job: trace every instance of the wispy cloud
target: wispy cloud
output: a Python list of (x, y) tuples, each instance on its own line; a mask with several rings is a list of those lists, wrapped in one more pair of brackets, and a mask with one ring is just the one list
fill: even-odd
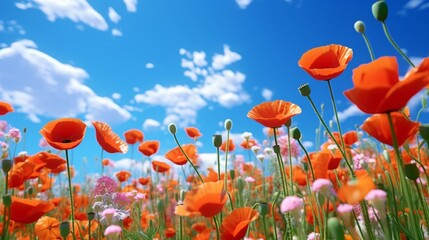
[(153, 119), (146, 119), (143, 124), (143, 129), (144, 131), (148, 131), (152, 130), (157, 129), (161, 126), (161, 123), (160, 122)]
[(246, 9), (248, 6), (252, 1), (253, 0), (235, 0), (238, 5), (241, 9)]
[(112, 31), (111, 31), (113, 36), (119, 37), (123, 35), (121, 31), (117, 29), (112, 29)]
[(23, 10), (34, 8), (40, 9), (43, 13), (47, 16), (48, 20), (54, 22), (57, 18), (64, 19), (68, 19), (76, 23), (82, 23), (87, 25), (93, 28), (104, 31), (108, 29), (108, 25), (105, 20), (100, 13), (99, 13), (89, 4), (87, 0), (63, 0), (59, 1), (47, 0), (28, 0), (30, 1), (17, 3), (15, 5), (19, 8)]
[(261, 94), (263, 98), (267, 101), (270, 101), (272, 99), (273, 93), (270, 89), (265, 88), (263, 89)]
[(110, 20), (115, 23), (117, 23), (121, 20), (121, 16), (113, 9), (115, 8), (109, 7), (108, 11), (108, 15)]
[(13, 34), (11, 33), (17, 33), (21, 35), (25, 35), (26, 33), (25, 29), (15, 20), (5, 21), (0, 20), (0, 32)]
[(136, 0), (123, 0), (126, 6), (127, 11), (130, 12), (135, 12), (137, 11), (137, 7), (138, 1)]
[(146, 63), (145, 66), (147, 69), (153, 69), (154, 68), (154, 64), (152, 63)]
[[(340, 112), (338, 112), (338, 115), (339, 121), (344, 121), (351, 117), (357, 116), (361, 116), (365, 114), (355, 105), (352, 105), (350, 106), (344, 110)], [(334, 117), (333, 118), (334, 120)]]
[(107, 122), (111, 124), (125, 122), (131, 118), (131, 114), (126, 110), (115, 103), (111, 98), (99, 96), (90, 88), (83, 81), (89, 77), (88, 73), (83, 69), (59, 62), (59, 61), (43, 52), (38, 50), (36, 44), (30, 40), (24, 40), (15, 42), (10, 46), (0, 50), (0, 97), (11, 103), (17, 111), (23, 113), (33, 122), (40, 122), (39, 116), (56, 118), (63, 117), (72, 117), (83, 115), (86, 120), (99, 120)]

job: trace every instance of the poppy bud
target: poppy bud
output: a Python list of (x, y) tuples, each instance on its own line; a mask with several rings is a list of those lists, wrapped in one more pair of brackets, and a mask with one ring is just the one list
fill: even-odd
[(419, 132), (422, 138), (425, 140), (428, 145), (429, 143), (429, 124), (421, 124), (419, 128)]
[(28, 195), (32, 196), (30, 195), (32, 195), (34, 191), (32, 187), (29, 187), (27, 190)]
[(268, 208), (268, 204), (264, 202), (260, 202), (258, 206), (259, 206), (259, 211), (260, 215), (264, 217), (265, 216), (267, 215), (269, 210)]
[(275, 145), (274, 144), (273, 149), (276, 154), (279, 154), (280, 152), (280, 146), (279, 145)]
[(213, 145), (217, 148), (219, 148), (222, 144), (222, 135), (218, 134), (214, 134), (216, 135), (213, 135)]
[(291, 134), (292, 138), (296, 140), (300, 140), (301, 138), (301, 134), (300, 130), (296, 127), (294, 127), (293, 129), (292, 127)]
[(388, 15), (388, 7), (386, 2), (381, 0), (376, 2), (372, 5), (372, 11), (374, 18), (381, 22), (385, 21)]
[(308, 84), (309, 83), (304, 83), (306, 84), (301, 85), (298, 89), (301, 95), (306, 97), (310, 95), (311, 91), (311, 89)]
[(328, 228), (328, 229), (330, 232), (333, 239), (344, 240), (344, 233), (343, 228), (340, 223), (337, 217), (332, 217), (328, 219), (328, 224), (327, 222)]
[(176, 135), (177, 129), (177, 128), (175, 124), (174, 123), (170, 123), (168, 126), (169, 132), (174, 135), (175, 133)]
[(10, 194), (6, 194), (2, 196), (3, 200), (3, 203), (5, 207), (10, 207), (12, 202), (12, 199)]
[(405, 174), (407, 178), (413, 180), (413, 181), (417, 180), (420, 176), (420, 172), (416, 164), (415, 163), (413, 164), (405, 164), (404, 169)]
[(70, 232), (70, 226), (68, 221), (63, 221), (65, 222), (61, 222), (60, 227), (60, 233), (63, 238), (66, 239), (67, 235), (68, 236)]
[(242, 193), (244, 190), (245, 185), (245, 181), (241, 178), (238, 178), (237, 181), (237, 188), (239, 192), (239, 194), (243, 194)]
[(231, 130), (232, 126), (232, 120), (230, 119), (226, 119), (228, 120), (225, 120), (224, 126), (226, 130), (229, 130), (227, 131)]
[(427, 104), (427, 100), (426, 97), (423, 97), (422, 100), (422, 108), (426, 108)]
[(5, 174), (6, 174), (11, 170), (12, 166), (12, 160), (8, 159), (4, 159), (3, 161), (2, 159), (2, 168)]
[(229, 170), (230, 176), (232, 180), (235, 179), (235, 171), (234, 170), (230, 170), (230, 172)]
[(90, 221), (94, 219), (95, 217), (95, 213), (93, 212), (88, 212), (87, 215), (88, 220)]
[(288, 128), (289, 127), (291, 126), (292, 120), (293, 119), (290, 119), (283, 125)]
[(364, 22), (359, 20), (360, 21), (356, 21), (354, 25), (355, 30), (359, 33), (364, 33), (365, 31), (365, 26)]

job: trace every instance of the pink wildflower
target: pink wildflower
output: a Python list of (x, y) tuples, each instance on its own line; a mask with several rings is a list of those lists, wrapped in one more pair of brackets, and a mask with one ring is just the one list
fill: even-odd
[[(284, 156), (289, 156), (289, 150), (288, 137), (286, 136), (282, 136), (278, 138), (278, 143), (280, 147), (281, 153)], [(297, 157), (299, 156), (299, 148), (298, 144), (295, 140), (291, 138), (290, 147), (291, 152), (291, 156), (296, 158)]]
[(98, 179), (95, 187), (92, 192), (92, 194), (96, 196), (101, 195), (108, 194), (112, 194), (116, 192), (118, 184), (117, 183), (115, 180), (107, 176), (103, 176)]
[(105, 229), (104, 234), (105, 235), (107, 240), (119, 239), (119, 237), (122, 232), (122, 228), (120, 226), (116, 225), (110, 225)]
[(13, 128), (10, 128), (8, 134), (14, 142), (18, 143), (21, 139), (21, 134), (19, 129), (15, 128), (11, 127)]

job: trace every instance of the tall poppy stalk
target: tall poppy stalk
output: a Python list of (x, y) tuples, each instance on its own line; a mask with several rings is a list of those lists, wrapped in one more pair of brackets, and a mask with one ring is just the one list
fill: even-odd
[(75, 224), (74, 207), (73, 188), (72, 190), (71, 178), (72, 178), (70, 169), (69, 158), (68, 150), (65, 150), (66, 160), (67, 169), (68, 179), (69, 194), (71, 211), (71, 215), (72, 233), (73, 239), (76, 240)]

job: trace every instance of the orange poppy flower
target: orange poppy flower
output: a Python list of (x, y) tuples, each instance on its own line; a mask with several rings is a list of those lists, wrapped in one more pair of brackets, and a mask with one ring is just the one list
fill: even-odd
[(224, 184), (223, 181), (218, 181), (216, 182), (206, 182), (193, 189), (187, 193), (183, 202), (183, 205), (178, 205), (175, 210), (175, 214), (181, 216), (198, 216), (200, 215), (205, 217), (210, 218), (216, 215), (221, 212), (227, 200), (226, 192), (224, 188)]
[(152, 166), (153, 170), (159, 173), (164, 173), (170, 170), (171, 166), (166, 163), (159, 161), (154, 160), (153, 162), (152, 160)]
[(104, 150), (109, 153), (126, 153), (128, 150), (128, 145), (115, 133), (113, 131), (109, 125), (103, 122), (97, 121), (92, 121), (92, 123), (96, 131), (96, 137), (97, 141), (102, 148)]
[(105, 166), (114, 166), (113, 160), (112, 162), (110, 159), (103, 159), (102, 161), (102, 165)]
[(51, 153), (42, 151), (28, 158), (28, 161), (33, 161), (30, 159), (37, 159), (42, 162), (46, 164), (45, 167), (49, 169), (55, 169), (59, 167), (61, 165), (66, 163), (66, 160), (61, 157), (58, 155)]
[(222, 223), (220, 230), (222, 239), (234, 240), (238, 240), (242, 239), (245, 235), (248, 229), (249, 224), (253, 221), (259, 217), (259, 212), (250, 207), (242, 207), (244, 208), (239, 208), (232, 211), (229, 215), (225, 217)]
[(11, 188), (17, 188), (19, 187), (27, 180), (32, 176), (34, 169), (36, 165), (34, 163), (25, 161), (27, 162), (20, 162), (16, 164), (14, 164), (8, 175), (8, 187)]
[(34, 234), (40, 239), (61, 239), (60, 230), (59, 225), (60, 227), (60, 222), (55, 218), (46, 216), (42, 216), (36, 223), (35, 226), (35, 230)]
[(169, 228), (165, 229), (164, 234), (166, 238), (173, 238), (176, 234), (176, 232), (174, 228), (172, 227), (167, 227)]
[(82, 141), (86, 130), (86, 125), (80, 119), (74, 118), (62, 118), (60, 119), (54, 120), (46, 124), (40, 131), (40, 132), (44, 137), (48, 144), (56, 149), (61, 150), (67, 150), (72, 149), (79, 145)]
[(25, 199), (12, 196), (12, 203), (10, 208), (11, 220), (20, 223), (27, 224), (32, 223), (36, 221), (45, 214), (55, 208), (55, 206), (52, 202), (48, 201), (48, 202), (37, 200), (33, 200)]
[(251, 149), (253, 146), (257, 146), (258, 145), (257, 141), (253, 139), (248, 139), (250, 140), (243, 140), (241, 144), (239, 145), (243, 148), (247, 150)]
[[(391, 131), (389, 126), (388, 117), (386, 114), (376, 114), (366, 119), (362, 127), (363, 130), (376, 139), (381, 142), (388, 145), (393, 146), (393, 141)], [(398, 146), (402, 146), (405, 142), (416, 135), (419, 130), (419, 123), (408, 120), (402, 113), (398, 112), (392, 112), (391, 115), (394, 128), (397, 140)]]
[(4, 115), (10, 112), (13, 112), (14, 110), (12, 106), (8, 103), (3, 101), (0, 101), (0, 115)]
[[(228, 142), (228, 151), (231, 152), (235, 150), (235, 145), (232, 139), (230, 138)], [(226, 149), (226, 141), (222, 143), (220, 147), (220, 150), (224, 151), (225, 153)]]
[[(187, 163), (187, 159), (180, 149), (179, 147), (176, 147), (166, 153), (164, 157), (178, 165), (183, 165)], [(195, 162), (198, 157), (197, 153), (197, 149), (195, 145), (193, 144), (185, 144), (181, 146), (183, 150), (191, 161)]]
[(376, 187), (370, 175), (365, 174), (367, 175), (358, 176), (357, 179), (352, 181), (347, 184), (342, 186), (338, 191), (338, 197), (340, 201), (345, 202), (352, 205), (355, 204), (360, 203), (370, 191), (376, 188)]
[(345, 96), (362, 111), (370, 114), (381, 113), (385, 113), (399, 110), (406, 106), (407, 102), (417, 93), (429, 84), (429, 58), (425, 58), (419, 67), (415, 68), (408, 73), (402, 81), (399, 80), (398, 65), (395, 57), (382, 57), (370, 63), (359, 66), (353, 72), (353, 78), (354, 88), (348, 90), (344, 92)]
[(56, 168), (55, 169), (51, 169), (51, 173), (56, 174), (58, 174), (66, 170), (66, 164), (62, 164), (60, 165)]
[(130, 129), (124, 133), (125, 139), (127, 144), (136, 144), (138, 142), (143, 142), (144, 136), (143, 132), (137, 129)]
[(187, 135), (195, 141), (196, 140), (200, 137), (202, 136), (202, 135), (198, 128), (192, 127), (188, 127), (184, 129), (186, 130), (185, 131)]
[(343, 139), (346, 146), (350, 146), (357, 142), (359, 140), (357, 131), (349, 131), (344, 134), (343, 135)]
[(247, 116), (263, 125), (263, 126), (271, 128), (275, 128), (280, 127), (290, 120), (294, 116), (301, 113), (301, 108), (293, 103), (281, 100), (277, 100), (269, 102), (264, 102), (254, 107), (248, 112)]
[(317, 80), (329, 80), (334, 78), (340, 75), (346, 68), (353, 56), (353, 52), (350, 48), (337, 44), (330, 44), (332, 45), (323, 46), (314, 48), (304, 53), (298, 63), (298, 65), (308, 73), (312, 77)]
[(131, 178), (131, 174), (130, 172), (125, 170), (122, 170), (118, 172), (115, 175), (117, 178), (119, 182), (124, 182), (128, 180), (129, 178), (130, 176)]
[(142, 177), (138, 179), (138, 182), (142, 185), (146, 185), (150, 182), (150, 178), (149, 177), (143, 178), (145, 177)]
[(152, 141), (148, 141), (150, 140), (142, 142), (137, 149), (144, 155), (148, 157), (152, 156), (153, 154), (157, 153), (160, 145), (159, 141), (154, 140)]

